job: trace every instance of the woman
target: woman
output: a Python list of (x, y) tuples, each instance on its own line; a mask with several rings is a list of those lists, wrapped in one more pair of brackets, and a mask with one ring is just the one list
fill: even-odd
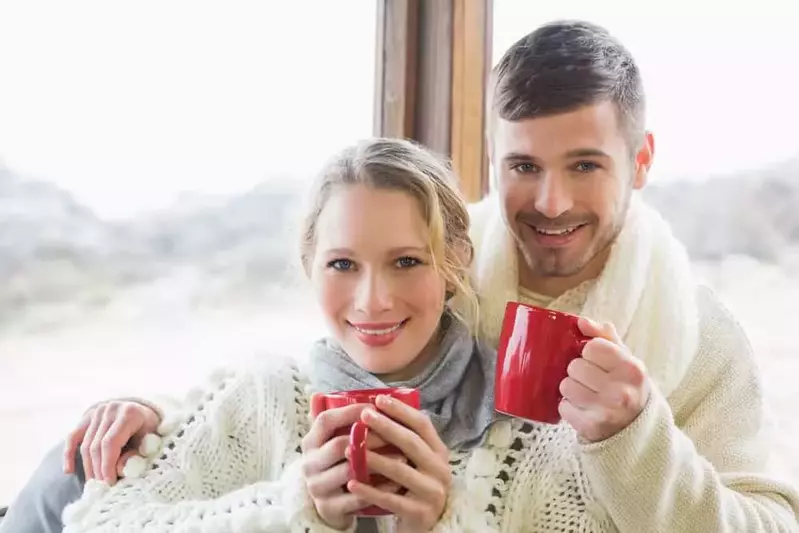
[[(277, 531), (290, 527), (292, 531), (372, 530), (394, 520), (399, 531), (486, 530), (483, 514), (495, 512), (494, 523), (511, 510), (499, 504), (507, 494), (508, 479), (498, 478), (496, 447), (503, 447), (506, 457), (520, 452), (508, 448), (521, 425), (495, 421), (492, 391), (495, 353), (474, 340), (475, 297), (467, 282), (472, 250), (468, 235), (468, 215), (451, 171), (432, 154), (406, 141), (377, 139), (347, 149), (324, 169), (315, 187), (303, 234), (301, 258), (332, 336), (316, 344), (308, 373), (288, 362), (267, 361), (263, 368), (226, 371), (214, 377), (212, 384), (183, 405), (184, 416), (168, 409), (158, 430), (163, 440), (144, 439), (144, 452), (157, 452), (143, 472), (132, 472), (113, 486), (90, 480), (82, 499), (65, 510), (67, 531), (173, 530), (194, 525), (220, 530)], [(112, 481), (120, 445), (113, 438), (152, 430), (160, 414), (132, 402), (97, 407), (75, 437), (83, 442), (87, 476)], [(395, 444), (408, 460), (368, 453), (369, 468), (389, 479), (388, 485), (376, 488), (349, 481), (345, 453), (347, 438), (332, 435), (361, 418), (379, 437), (370, 445)], [(422, 398), (422, 412), (380, 397), (375, 409), (360, 405), (316, 413), (313, 392), (401, 385), (419, 388)], [(395, 518), (354, 520), (354, 513), (371, 504), (393, 511)], [(459, 497), (467, 469), (471, 474), (469, 499)], [(102, 456), (104, 441), (116, 452)], [(458, 299), (460, 312), (450, 304)]]

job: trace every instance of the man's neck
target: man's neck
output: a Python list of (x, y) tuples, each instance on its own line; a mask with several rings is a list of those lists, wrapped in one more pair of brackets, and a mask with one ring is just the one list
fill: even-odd
[(533, 273), (527, 264), (522, 253), (518, 251), (518, 283), (527, 290), (546, 296), (557, 297), (589, 280), (599, 277), (610, 255), (610, 246), (592, 259), (577, 273), (571, 276), (540, 276)]

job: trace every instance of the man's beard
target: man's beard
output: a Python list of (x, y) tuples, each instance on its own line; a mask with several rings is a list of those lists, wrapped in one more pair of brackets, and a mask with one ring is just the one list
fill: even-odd
[[(556, 219), (549, 219), (537, 212), (520, 214), (517, 218), (517, 226), (524, 225), (547, 229), (554, 229), (586, 224), (580, 231), (598, 231), (602, 232), (592, 236), (585, 249), (581, 250), (577, 253), (570, 249), (547, 249), (537, 245), (527, 246), (521, 235), (516, 235), (515, 239), (530, 272), (537, 277), (571, 277), (577, 275), (590, 264), (592, 260), (612, 246), (622, 229), (629, 201), (625, 205), (623, 211), (617, 214), (611, 226), (599, 229), (599, 218), (593, 214), (573, 215), (563, 216)], [(528, 230), (535, 231), (532, 227)]]

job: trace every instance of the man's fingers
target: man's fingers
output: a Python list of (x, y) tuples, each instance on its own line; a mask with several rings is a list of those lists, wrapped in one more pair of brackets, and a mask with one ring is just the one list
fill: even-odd
[(578, 381), (570, 377), (566, 377), (559, 385), (559, 390), (563, 398), (575, 406), (584, 409), (597, 404), (600, 402), (599, 395), (594, 391), (585, 386)]
[(582, 358), (592, 363), (605, 372), (611, 372), (623, 362), (627, 360), (627, 356), (623, 348), (619, 345), (604, 338), (597, 337), (588, 342), (582, 352)]
[(572, 360), (567, 368), (567, 373), (569, 377), (595, 392), (601, 392), (607, 389), (611, 382), (610, 375), (604, 370), (594, 363), (583, 357), (579, 357)]
[(583, 334), (590, 337), (599, 338), (603, 338), (616, 344), (622, 344), (622, 340), (613, 324), (609, 322), (600, 323), (585, 317), (581, 317), (578, 321), (578, 327)]
[(100, 423), (102, 419), (103, 406), (99, 406), (92, 414), (91, 419), (80, 446), (85, 476), (86, 481), (95, 478), (92, 462), (91, 446)]
[(75, 467), (75, 456), (80, 445), (83, 441), (89, 427), (91, 420), (91, 414), (87, 413), (76, 428), (70, 432), (65, 441), (63, 464), (64, 473), (69, 474), (74, 473)]
[(113, 422), (112, 418), (108, 416), (108, 411), (106, 411), (98, 426), (90, 445), (92, 467), (95, 478), (106, 482), (102, 465), (102, 457), (104, 450), (102, 445), (104, 438)]
[(101, 441), (101, 469), (105, 481), (112, 483), (116, 481), (117, 473), (117, 464), (123, 449), (130, 439), (139, 429), (136, 424), (121, 417), (117, 417), (110, 426)]

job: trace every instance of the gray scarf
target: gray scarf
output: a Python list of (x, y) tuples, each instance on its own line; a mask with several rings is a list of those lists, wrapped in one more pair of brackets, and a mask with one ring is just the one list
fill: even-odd
[(475, 339), (465, 325), (451, 314), (446, 313), (442, 317), (438, 357), (419, 375), (407, 381), (387, 383), (360, 367), (348, 357), (341, 348), (330, 339), (324, 339), (316, 343), (311, 353), (311, 385), (314, 390), (324, 392), (390, 387), (409, 387), (418, 389), (421, 397), (421, 408), (430, 417), (442, 440), (449, 448), (471, 448), (482, 444), (491, 423), (495, 420), (494, 401), (494, 384), (496, 352)]
[[(379, 378), (360, 367), (348, 357), (341, 347), (328, 338), (320, 341), (312, 348), (310, 380), (312, 388), (319, 392), (326, 392), (391, 387), (409, 387), (418, 389), (421, 397), (421, 408), (430, 418), (443, 442), (450, 448), (472, 448), (483, 443), (490, 425), (497, 417), (494, 410), (494, 384), (496, 352), (476, 340), (465, 325), (450, 313), (442, 315), (438, 357), (419, 375), (405, 382), (383, 382)], [(356, 533), (376, 533), (378, 529), (376, 521), (369, 517), (357, 519)]]

